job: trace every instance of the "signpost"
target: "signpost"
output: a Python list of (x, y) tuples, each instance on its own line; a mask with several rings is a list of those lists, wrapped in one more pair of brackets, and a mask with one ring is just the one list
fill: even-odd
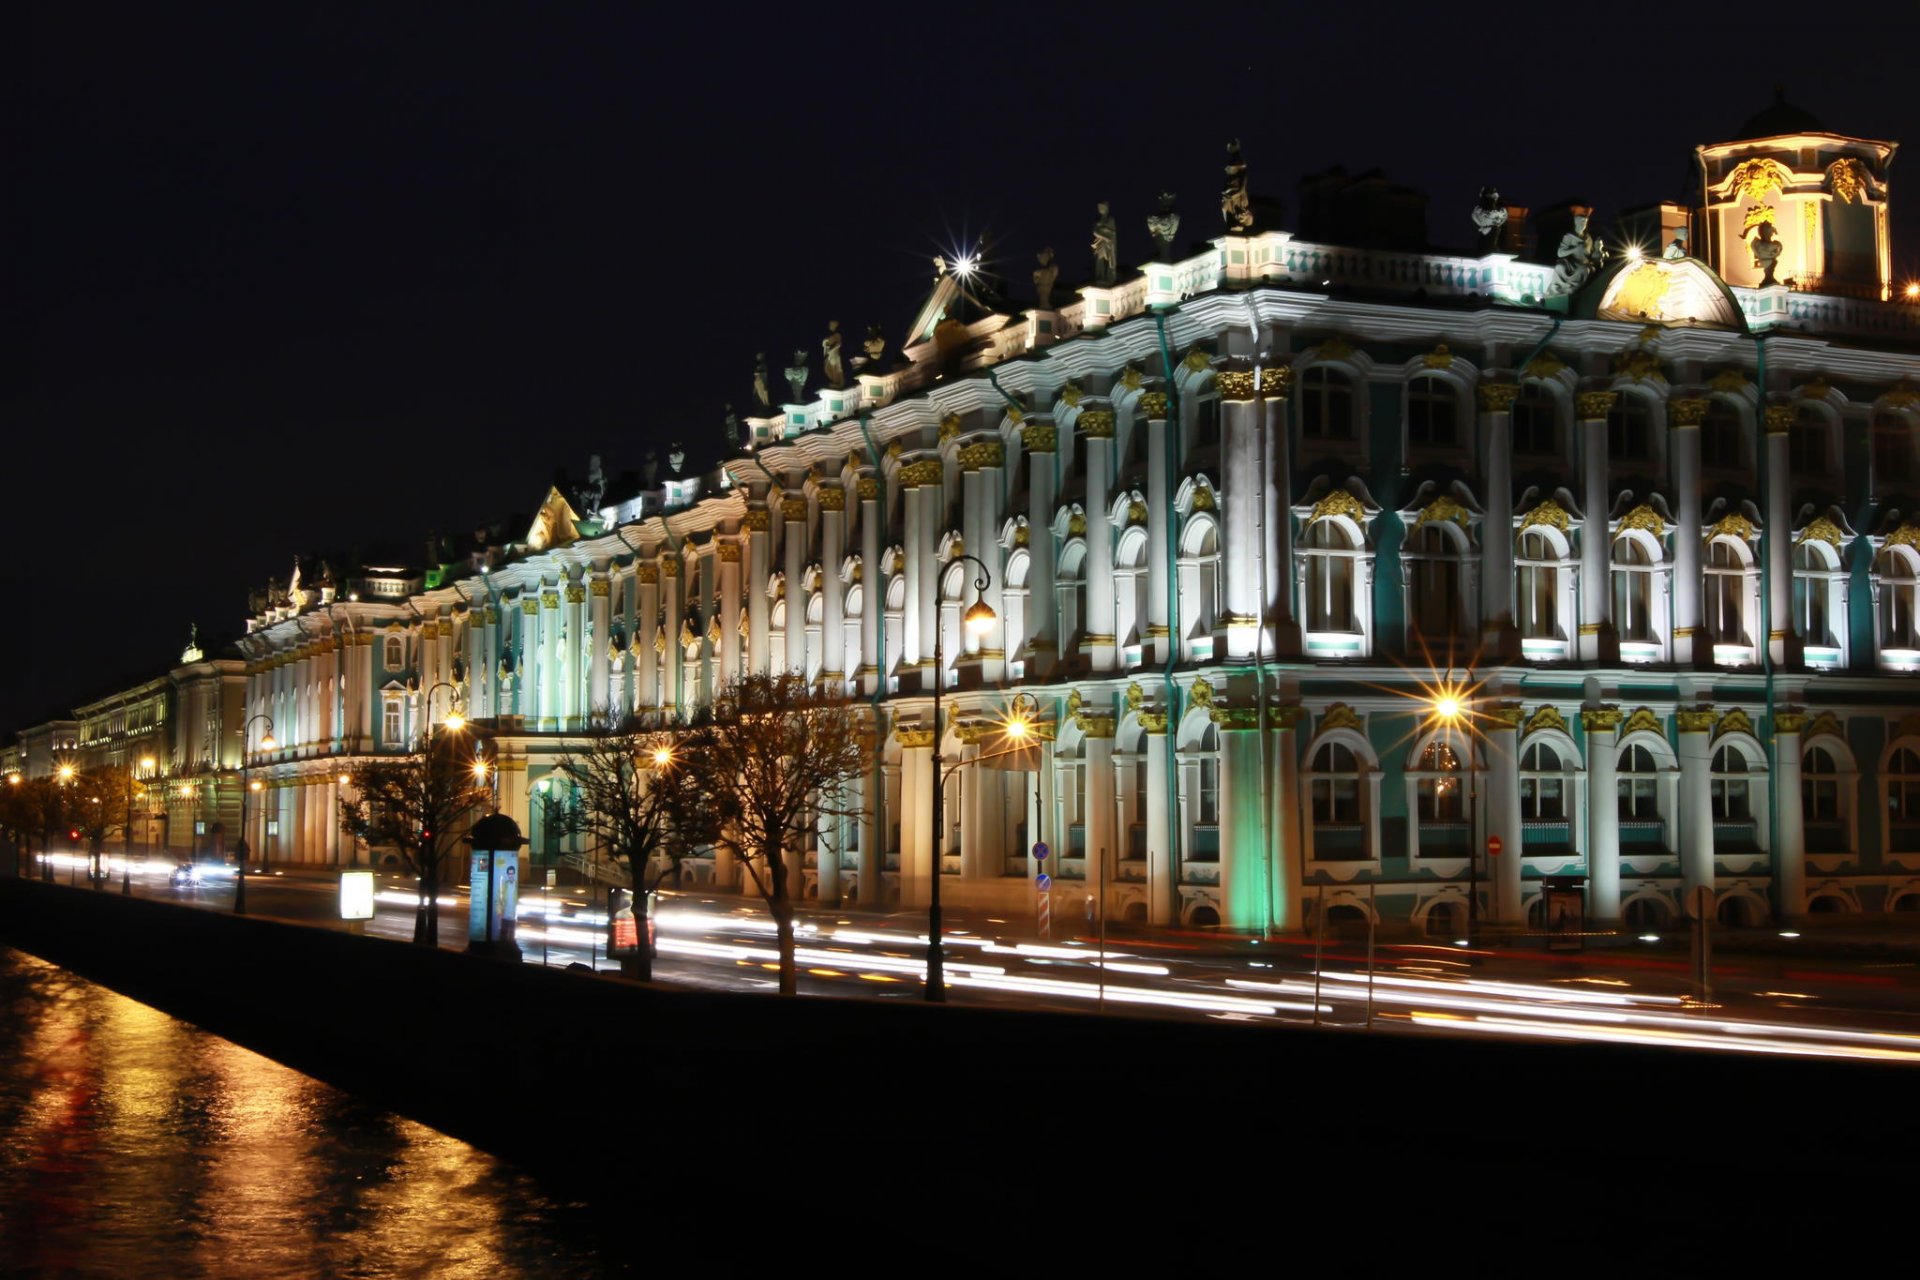
[(1501, 855), (1503, 848), (1503, 843), (1499, 835), (1489, 835), (1487, 842), (1487, 852), (1490, 857), (1497, 857)]

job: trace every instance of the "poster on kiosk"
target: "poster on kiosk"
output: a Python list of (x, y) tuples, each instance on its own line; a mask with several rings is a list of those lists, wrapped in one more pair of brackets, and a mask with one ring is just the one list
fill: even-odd
[(504, 941), (513, 941), (516, 915), (518, 858), (514, 852), (492, 852), (476, 849), (471, 853), (470, 886), (469, 939), (487, 938), (488, 874), (490, 861), (493, 875), (492, 896), (495, 917), (492, 938)]

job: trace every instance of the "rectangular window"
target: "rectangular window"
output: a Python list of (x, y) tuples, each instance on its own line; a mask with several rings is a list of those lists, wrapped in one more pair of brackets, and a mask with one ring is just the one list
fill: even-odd
[(402, 735), (401, 720), (401, 707), (398, 700), (388, 700), (384, 705), (382, 742), (389, 746), (400, 745)]

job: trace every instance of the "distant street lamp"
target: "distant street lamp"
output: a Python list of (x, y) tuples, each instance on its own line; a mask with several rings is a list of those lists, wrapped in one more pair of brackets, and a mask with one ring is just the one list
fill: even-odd
[[(123, 895), (131, 895), (131, 880), (130, 876), (133, 818), (134, 777), (131, 768), (129, 774), (124, 839), (125, 851), (123, 855)], [(156, 768), (156, 762), (153, 756), (145, 756), (138, 762), (143, 773), (150, 774)]]
[(272, 718), (264, 713), (258, 713), (247, 720), (239, 732), (242, 737), (242, 780), (240, 834), (235, 850), (237, 869), (234, 910), (236, 914), (245, 914), (246, 861), (250, 851), (247, 839), (249, 794), (260, 785), (249, 779), (250, 754), (247, 739), (254, 721), (265, 721), (266, 729), (259, 746), (264, 751), (273, 751), (277, 745), (272, 734)]
[[(942, 931), (941, 882), (943, 871), (944, 838), (943, 767), (941, 710), (944, 681), (943, 627), (935, 619), (933, 726), (933, 779), (931, 881), (929, 900), (929, 934), (925, 999), (930, 1002), (945, 1002)], [(990, 569), (977, 557), (963, 553), (955, 558), (979, 566), (981, 576), (975, 581), (976, 601), (966, 612), (963, 619), (966, 629), (978, 638), (989, 632), (998, 618), (982, 597), (991, 584)]]

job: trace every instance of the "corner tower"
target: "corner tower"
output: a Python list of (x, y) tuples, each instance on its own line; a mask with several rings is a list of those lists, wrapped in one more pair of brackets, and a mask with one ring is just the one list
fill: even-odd
[(1697, 249), (1719, 276), (1732, 285), (1754, 287), (1776, 282), (1796, 289), (1887, 300), (1892, 294), (1887, 172), (1898, 144), (1836, 134), (1776, 91), (1776, 102), (1747, 121), (1734, 140), (1695, 148), (1702, 186), (1703, 243)]

